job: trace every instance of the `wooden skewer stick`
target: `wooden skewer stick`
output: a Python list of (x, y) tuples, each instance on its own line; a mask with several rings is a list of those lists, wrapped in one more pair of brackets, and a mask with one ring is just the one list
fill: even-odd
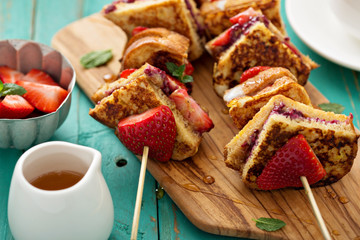
[(143, 155), (142, 157), (140, 173), (138, 187), (136, 200), (134, 213), (132, 229), (131, 236), (131, 240), (136, 240), (137, 238), (138, 227), (140, 214), (143, 191), (145, 178), (146, 171), (146, 167), (148, 158), (149, 147), (145, 146), (143, 151)]
[(305, 189), (305, 192), (308, 197), (309, 200), (313, 210), (315, 216), (321, 231), (323, 236), (325, 240), (331, 240), (331, 238), (327, 228), (323, 219), (320, 211), (318, 207), (316, 202), (309, 184), (306, 177), (305, 176), (301, 176), (300, 178)]

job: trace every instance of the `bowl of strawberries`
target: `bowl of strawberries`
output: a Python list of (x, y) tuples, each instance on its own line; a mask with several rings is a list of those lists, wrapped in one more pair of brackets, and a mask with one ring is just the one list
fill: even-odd
[(0, 41), (0, 148), (7, 148), (26, 149), (32, 146), (46, 141), (51, 138), (57, 128), (63, 123), (67, 116), (70, 108), (71, 100), (71, 94), (75, 84), (75, 71), (69, 62), (62, 54), (48, 46), (43, 44), (27, 40), (12, 39)]

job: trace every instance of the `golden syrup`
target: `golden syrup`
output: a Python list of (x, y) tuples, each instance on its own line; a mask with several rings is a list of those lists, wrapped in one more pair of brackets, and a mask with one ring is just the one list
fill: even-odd
[(30, 182), (32, 185), (40, 189), (45, 190), (60, 190), (68, 188), (74, 185), (80, 181), (84, 175), (84, 174), (73, 171), (68, 170), (64, 170), (62, 171), (54, 171), (46, 173), (42, 175), (41, 175)]

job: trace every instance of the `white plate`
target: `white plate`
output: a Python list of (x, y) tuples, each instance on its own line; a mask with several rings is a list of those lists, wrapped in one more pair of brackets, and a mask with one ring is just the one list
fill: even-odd
[(300, 39), (312, 49), (320, 55), (327, 59), (336, 63), (354, 70), (360, 71), (360, 40), (353, 37), (340, 25), (330, 8), (328, 0), (286, 0), (285, 7), (288, 20), (293, 29)]

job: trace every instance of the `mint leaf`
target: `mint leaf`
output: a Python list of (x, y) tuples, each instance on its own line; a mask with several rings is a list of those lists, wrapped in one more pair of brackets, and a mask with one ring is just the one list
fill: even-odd
[(185, 72), (186, 65), (184, 64), (180, 66), (178, 66), (175, 64), (171, 62), (167, 62), (166, 65), (166, 66), (168, 70), (171, 74), (173, 77), (177, 78), (180, 82), (185, 83), (193, 82), (193, 80), (192, 76), (186, 75), (184, 75), (184, 70)]
[(81, 57), (80, 62), (83, 66), (85, 68), (91, 68), (96, 67), (102, 65), (106, 63), (111, 59), (113, 55), (111, 49), (107, 49), (109, 50), (97, 51), (95, 51), (88, 53)]
[(164, 191), (163, 187), (159, 186), (156, 190), (156, 197), (159, 201), (164, 195)]
[(344, 111), (345, 107), (340, 104), (334, 103), (322, 103), (324, 104), (319, 104), (318, 107), (320, 107), (323, 111), (332, 112), (337, 113), (335, 114), (340, 114)]
[(189, 75), (185, 75), (182, 80), (182, 83), (188, 83), (193, 82), (193, 77)]
[(3, 88), (3, 84), (0, 78), (0, 92), (1, 92)]
[(281, 220), (272, 218), (262, 218), (264, 217), (257, 219), (251, 219), (256, 222), (256, 226), (261, 229), (267, 231), (276, 231), (280, 229), (286, 225), (286, 223)]
[(0, 87), (0, 97), (2, 97), (6, 95), (22, 95), (26, 93), (26, 90), (22, 87), (16, 84), (12, 83), (4, 83), (6, 84), (2, 84), (1, 83), (2, 87)]

